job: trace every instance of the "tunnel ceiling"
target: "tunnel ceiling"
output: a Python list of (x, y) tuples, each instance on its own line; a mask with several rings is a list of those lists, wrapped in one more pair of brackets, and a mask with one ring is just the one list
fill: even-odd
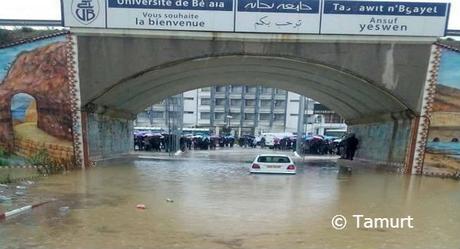
[(169, 96), (202, 87), (232, 84), (249, 85), (259, 85), (287, 90), (315, 99), (338, 113), (347, 120), (352, 120), (377, 115), (408, 111), (408, 107), (384, 88), (363, 79), (350, 73), (339, 70), (320, 64), (281, 57), (229, 55), (194, 59), (154, 67), (123, 79), (93, 98), (87, 102), (102, 106), (134, 114), (140, 112), (153, 103), (158, 102)]

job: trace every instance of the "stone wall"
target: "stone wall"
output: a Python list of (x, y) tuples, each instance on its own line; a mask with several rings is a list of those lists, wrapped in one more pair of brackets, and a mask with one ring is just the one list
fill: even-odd
[(49, 156), (54, 160), (58, 162), (72, 162), (74, 153), (72, 146), (64, 146), (56, 144), (39, 142), (29, 139), (16, 136), (15, 141), (15, 150), (16, 154), (24, 157), (29, 158), (38, 153), (40, 150), (45, 149), (47, 150)]
[(109, 117), (101, 114), (93, 114), (91, 113), (87, 115), (87, 134), (89, 157), (92, 160), (96, 160), (108, 158), (119, 155), (128, 153), (133, 150), (133, 122), (130, 120)]

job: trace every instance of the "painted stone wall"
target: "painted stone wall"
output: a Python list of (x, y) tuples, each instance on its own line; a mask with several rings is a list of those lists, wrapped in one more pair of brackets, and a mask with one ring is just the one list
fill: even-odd
[(40, 39), (0, 49), (0, 147), (12, 153), (28, 158), (42, 150), (46, 149), (52, 160), (61, 162), (74, 160), (72, 120), (67, 64), (67, 45), (65, 35)]
[(99, 114), (91, 113), (87, 115), (87, 135), (89, 155), (91, 160), (96, 160), (105, 158), (109, 158), (112, 156), (129, 153), (133, 150), (133, 124), (132, 120), (118, 119)]
[(403, 170), (406, 162), (406, 154), (409, 143), (411, 127), (411, 120), (407, 119), (398, 120), (372, 124), (355, 125), (349, 127), (350, 132), (355, 134), (359, 141), (359, 147), (356, 153), (356, 158), (372, 164), (383, 165), (396, 170)]
[(446, 175), (458, 175), (460, 172), (460, 82), (460, 51), (453, 48), (442, 48), (436, 90), (432, 107), (431, 116), (429, 122), (429, 129), (423, 167), (423, 174)]

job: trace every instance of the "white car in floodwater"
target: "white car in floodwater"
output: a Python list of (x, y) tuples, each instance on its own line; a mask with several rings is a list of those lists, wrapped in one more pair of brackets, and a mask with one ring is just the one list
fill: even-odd
[(289, 156), (277, 154), (262, 154), (257, 156), (253, 162), (250, 167), (250, 173), (265, 173), (286, 174), (296, 174), (296, 167), (293, 160)]

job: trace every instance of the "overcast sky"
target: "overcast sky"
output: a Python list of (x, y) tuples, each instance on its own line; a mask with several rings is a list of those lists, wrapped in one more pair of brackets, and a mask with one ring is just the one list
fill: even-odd
[[(61, 19), (60, 8), (60, 0), (0, 0), (0, 19), (38, 19), (59, 20)], [(460, 0), (451, 0), (452, 4), (452, 8), (450, 14), (449, 29), (453, 29), (460, 30)], [(446, 2), (446, 0), (400, 0), (401, 2), (408, 1), (418, 1), (441, 2)], [(71, 1), (69, 0), (63, 0), (66, 1)]]

